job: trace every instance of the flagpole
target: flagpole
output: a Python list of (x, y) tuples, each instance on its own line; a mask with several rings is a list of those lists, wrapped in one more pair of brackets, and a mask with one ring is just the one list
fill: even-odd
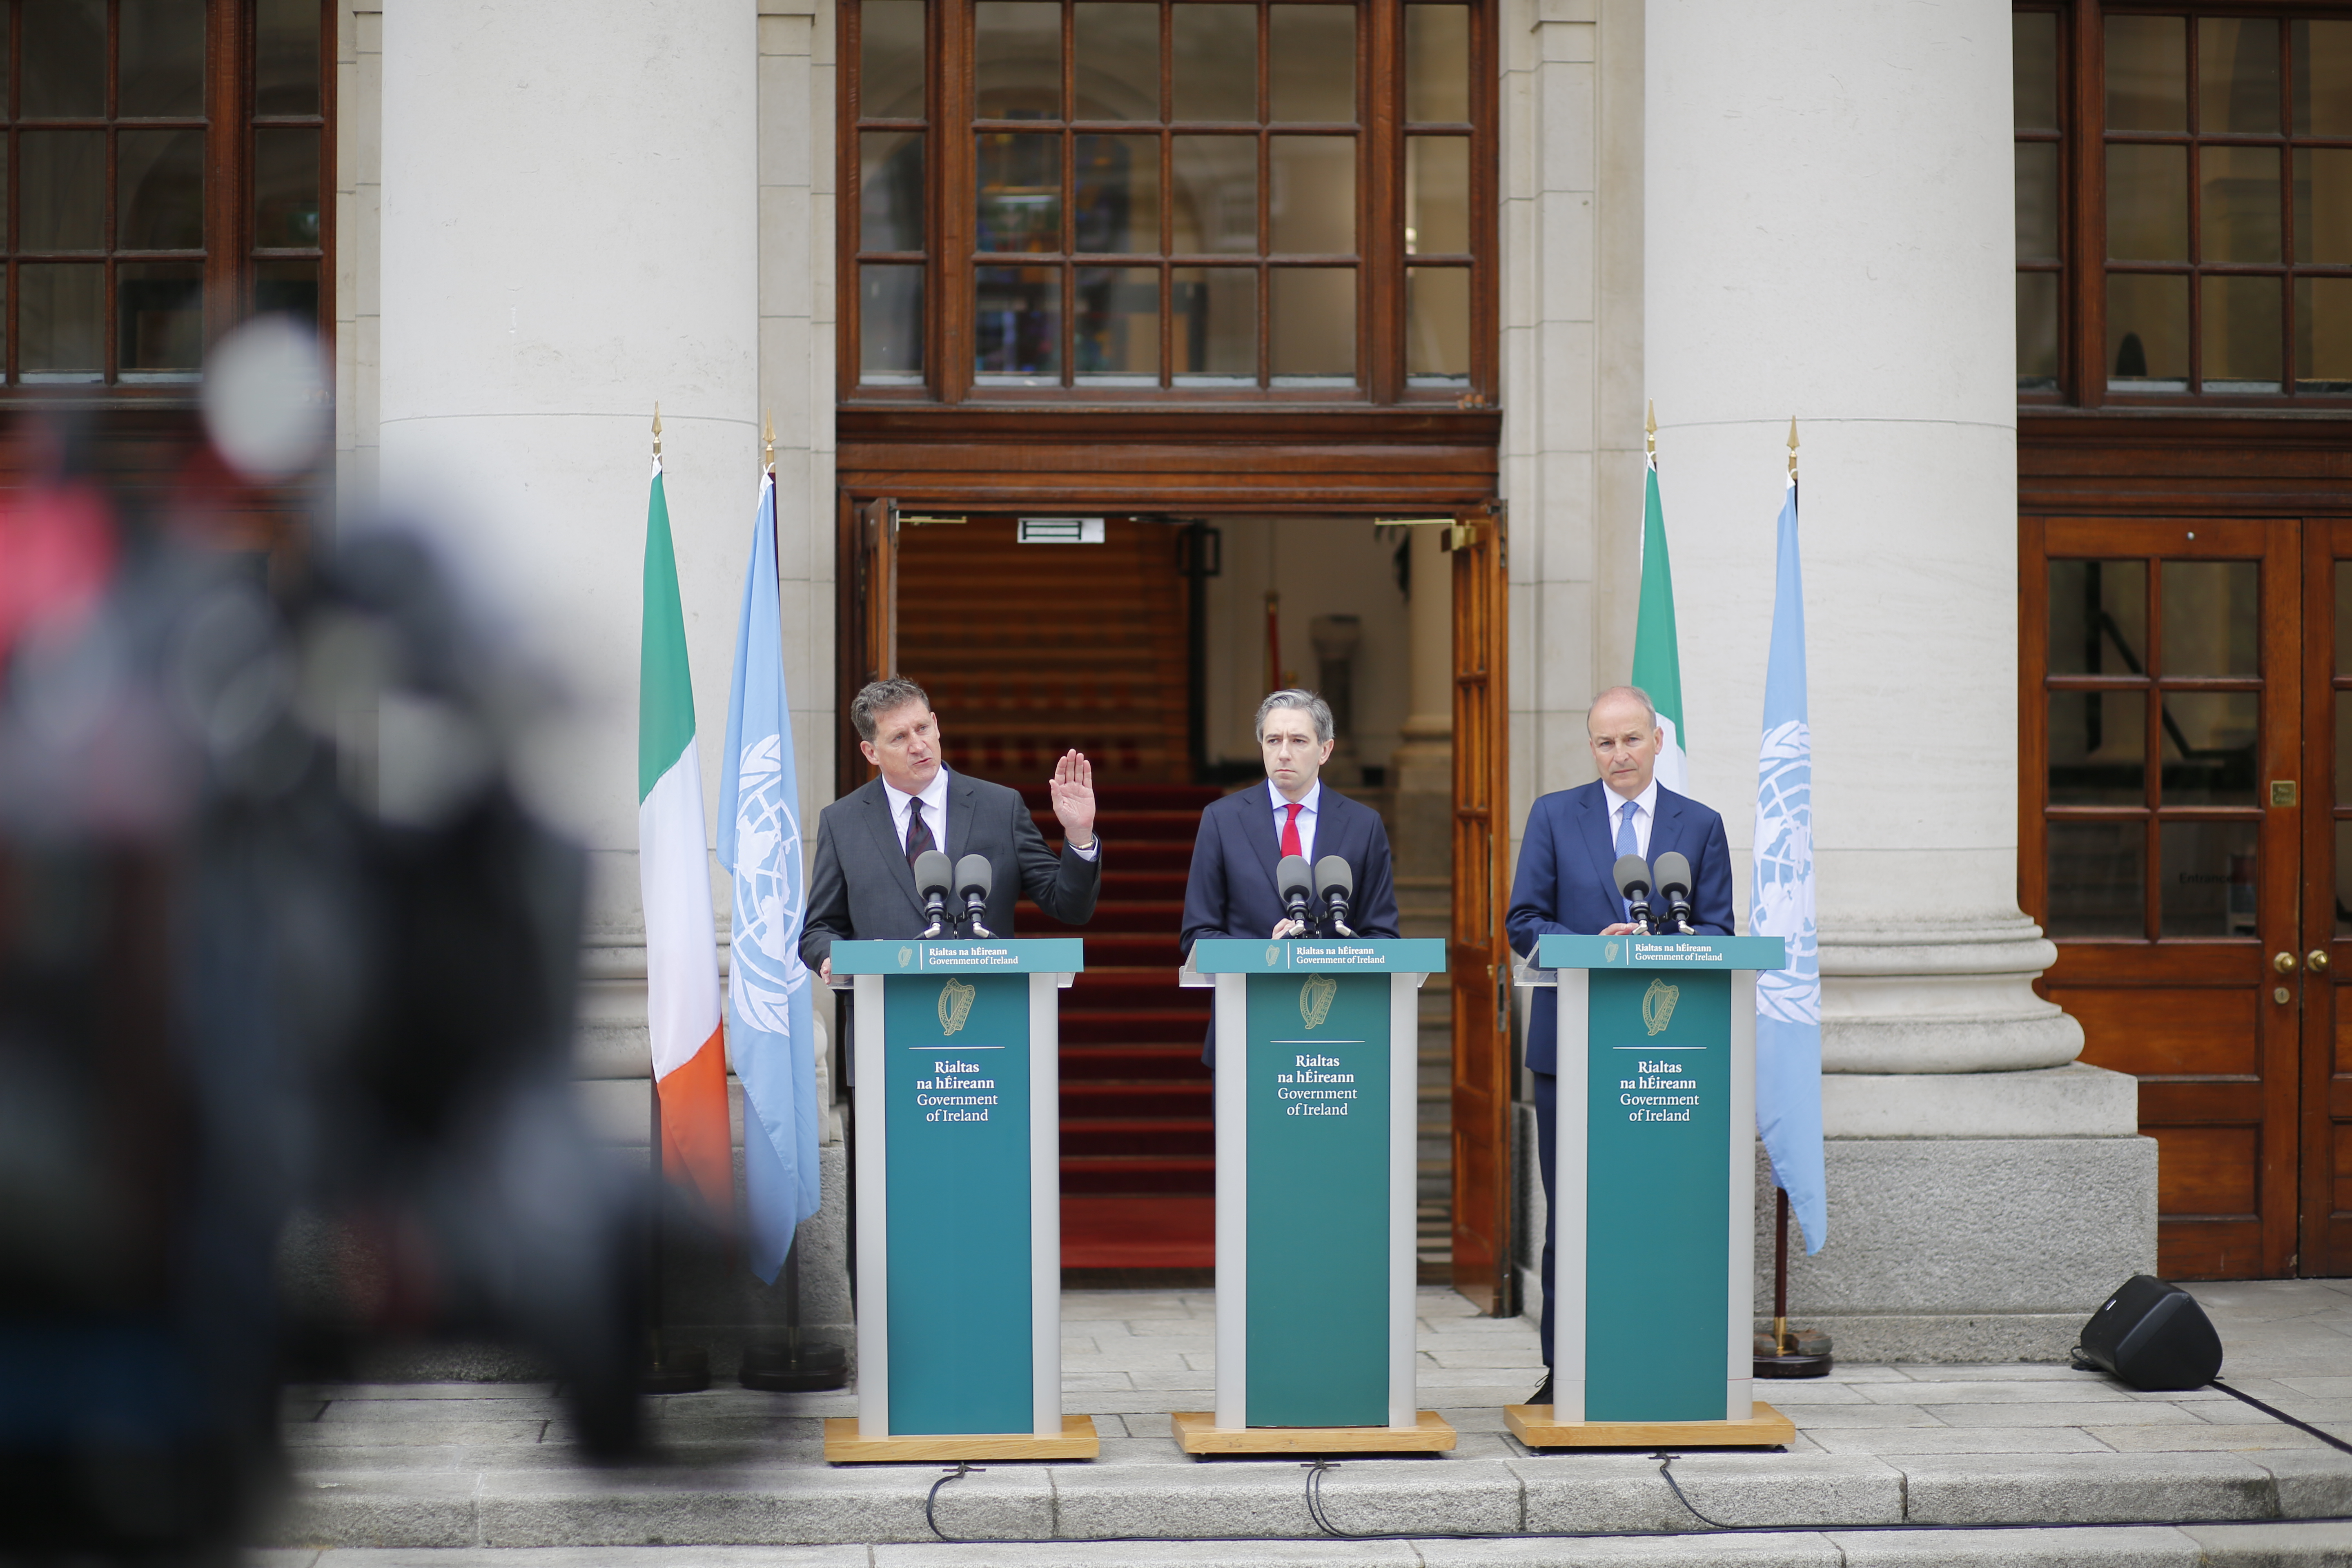
[[(781, 1345), (747, 1339), (738, 1379), (745, 1388), (772, 1392), (815, 1392), (845, 1387), (849, 1377), (846, 1348), (837, 1343), (804, 1339), (802, 1323), (801, 1262), (796, 1232), (782, 1260), (780, 1274), (783, 1338)], [(772, 412), (763, 415), (763, 491), (774, 483), (774, 436)], [(746, 1142), (758, 1131), (747, 1121)], [(808, 1049), (809, 1042), (793, 1041), (794, 1048)]]
[[(1822, 1348), (1812, 1352), (1801, 1352), (1788, 1324), (1788, 1289), (1790, 1202), (1786, 1187), (1780, 1184), (1775, 1172), (1775, 1257), (1773, 1317), (1770, 1353), (1754, 1356), (1754, 1375), (1762, 1378), (1826, 1377), (1835, 1362), (1826, 1335), (1814, 1337)], [(1793, 488), (1798, 482), (1798, 435), (1796, 419), (1792, 414), (1788, 438), (1788, 483)]]

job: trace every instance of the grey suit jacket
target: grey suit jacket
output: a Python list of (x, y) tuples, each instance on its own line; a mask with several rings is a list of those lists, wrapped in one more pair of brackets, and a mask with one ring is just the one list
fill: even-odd
[[(808, 911), (801, 944), (802, 958), (814, 970), (824, 963), (835, 940), (901, 940), (919, 935), (927, 925), (881, 779), (877, 778), (822, 810), (809, 879)], [(1017, 790), (950, 772), (945, 851), (952, 861), (975, 853), (988, 858), (994, 876), (983, 921), (997, 937), (1013, 935), (1015, 900), (1024, 890), (1053, 920), (1076, 926), (1091, 920), (1100, 885), (1100, 853), (1091, 861), (1066, 848), (1058, 858), (1050, 850)]]

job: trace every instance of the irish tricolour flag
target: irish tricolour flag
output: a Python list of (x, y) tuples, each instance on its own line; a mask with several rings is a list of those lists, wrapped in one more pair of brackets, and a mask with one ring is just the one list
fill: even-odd
[(1663, 518), (1655, 456), (1647, 458), (1641, 578), (1631, 684), (1646, 691), (1654, 705), (1664, 738), (1655, 770), (1657, 782), (1676, 793), (1687, 793), (1687, 755), (1672, 579)]
[(639, 731), (639, 864), (647, 958), (648, 1014), (652, 1062), (659, 1097), (663, 1169), (671, 1181), (696, 1190), (716, 1215), (729, 1215), (732, 1207), (732, 1160), (713, 907), (693, 698), (677, 574), (659, 458), (653, 466), (644, 569)]

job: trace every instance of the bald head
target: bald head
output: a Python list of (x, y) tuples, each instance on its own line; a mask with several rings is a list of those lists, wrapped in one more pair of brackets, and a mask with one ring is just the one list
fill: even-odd
[(1654, 708), (1647, 694), (1634, 686), (1617, 686), (1597, 694), (1588, 711), (1588, 734), (1598, 773), (1609, 789), (1622, 799), (1636, 799), (1651, 784), (1663, 740)]

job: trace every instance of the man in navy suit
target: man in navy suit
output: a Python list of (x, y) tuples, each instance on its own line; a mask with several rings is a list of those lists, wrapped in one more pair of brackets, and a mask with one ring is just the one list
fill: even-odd
[[(1538, 797), (1529, 811), (1507, 921), (1509, 942), (1520, 955), (1532, 957), (1538, 938), (1546, 933), (1617, 935), (1635, 930), (1612, 873), (1618, 857), (1631, 853), (1651, 863), (1670, 850), (1685, 854), (1693, 868), (1693, 924), (1698, 932), (1733, 935), (1735, 917), (1727, 842), (1721, 816), (1710, 808), (1657, 784), (1654, 773), (1664, 737), (1649, 696), (1636, 687), (1615, 687), (1598, 695), (1588, 711), (1588, 733), (1600, 780)], [(1555, 1184), (1557, 1078), (1557, 1015), (1549, 994), (1531, 1009), (1525, 1061), (1534, 1079), (1540, 1173), (1549, 1215)], [(1544, 1300), (1540, 1333), (1548, 1376), (1529, 1404), (1550, 1404), (1553, 1328), (1553, 1229), (1548, 1223), (1541, 1264)]]
[[(1285, 914), (1275, 877), (1279, 858), (1295, 853), (1312, 864), (1335, 854), (1348, 862), (1355, 883), (1349, 926), (1360, 937), (1393, 938), (1398, 934), (1390, 848), (1379, 814), (1323, 786), (1317, 776), (1335, 748), (1334, 719), (1328, 702), (1309, 691), (1284, 689), (1265, 697), (1257, 712), (1256, 730), (1268, 780), (1265, 789), (1246, 788), (1215, 802), (1204, 811), (1191, 864), (1180, 942), (1185, 955), (1201, 938), (1281, 939), (1307, 932)], [(1214, 1066), (1213, 1027), (1202, 1058)]]

